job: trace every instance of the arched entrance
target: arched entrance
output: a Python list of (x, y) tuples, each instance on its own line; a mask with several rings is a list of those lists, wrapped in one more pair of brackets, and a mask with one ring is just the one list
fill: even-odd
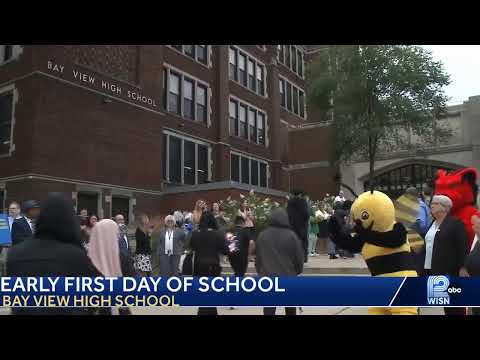
[[(445, 162), (430, 160), (417, 159), (413, 160), (406, 160), (389, 165), (374, 172), (374, 179), (375, 189), (384, 192), (393, 199), (395, 199), (404, 194), (408, 187), (415, 187), (421, 190), (422, 184), (431, 182), (435, 177), (438, 170), (443, 169), (449, 171), (456, 170), (464, 167), (462, 166)], [(365, 192), (369, 188), (368, 174), (359, 179), (364, 182)]]

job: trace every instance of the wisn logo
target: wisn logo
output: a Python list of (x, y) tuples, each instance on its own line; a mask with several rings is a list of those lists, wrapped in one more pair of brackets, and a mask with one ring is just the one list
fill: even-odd
[(450, 294), (460, 294), (462, 290), (461, 288), (457, 288), (453, 286), (450, 286), (450, 280), (445, 276), (429, 276), (427, 284), (427, 300), (429, 305), (450, 305)]

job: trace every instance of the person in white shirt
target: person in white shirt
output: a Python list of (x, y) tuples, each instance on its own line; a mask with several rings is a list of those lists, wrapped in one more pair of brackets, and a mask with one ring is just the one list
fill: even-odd
[(170, 215), (165, 218), (165, 229), (161, 231), (159, 235), (160, 237), (158, 243), (157, 255), (159, 256), (160, 270), (159, 276), (163, 276), (167, 277), (172, 276), (177, 276), (178, 274), (180, 258), (184, 251), (185, 239), (185, 231), (175, 227), (176, 222), (174, 216)]
[(335, 203), (339, 202), (343, 204), (346, 200), (345, 196), (344, 198), (344, 194), (343, 190), (340, 190), (338, 195), (335, 197), (334, 202)]
[(17, 202), (14, 201), (10, 203), (8, 210), (9, 215), (8, 217), (9, 227), (10, 231), (11, 231), (14, 220), (19, 219), (21, 216), (21, 211), (20, 204)]

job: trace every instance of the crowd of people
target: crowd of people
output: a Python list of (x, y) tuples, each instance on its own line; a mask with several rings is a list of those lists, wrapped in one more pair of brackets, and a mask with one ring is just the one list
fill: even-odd
[[(257, 235), (255, 216), (247, 201), (242, 202), (233, 221), (227, 221), (223, 207), (218, 203), (209, 204), (203, 200), (198, 200), (192, 211), (174, 211), (159, 221), (141, 213), (135, 216), (135, 249), (131, 248), (128, 228), (123, 214), (117, 214), (111, 219), (102, 219), (82, 208), (76, 215), (73, 202), (60, 193), (52, 193), (41, 204), (33, 200), (24, 202), (21, 207), (16, 201), (9, 205), (9, 223), (11, 231), (12, 246), (1, 250), (7, 252), (6, 270), (7, 276), (148, 276), (152, 275), (165, 276), (191, 275), (196, 276), (218, 276), (222, 274), (222, 259), (227, 260), (236, 276), (244, 276), (247, 271), (250, 256), (254, 255), (257, 274), (273, 276), (296, 276), (302, 273), (304, 264), (308, 257), (308, 231), (310, 215), (304, 193), (295, 193), (290, 200), (287, 209), (279, 208), (273, 212), (269, 226)], [(13, 314), (125, 314), (130, 311), (121, 308), (79, 309), (13, 308)], [(199, 308), (198, 315), (217, 314), (216, 308)], [(275, 313), (275, 308), (265, 308), (264, 313), (271, 316)], [(296, 308), (288, 308), (287, 314), (296, 314)]]
[[(150, 219), (148, 215), (140, 213), (135, 216), (135, 249), (131, 248), (128, 228), (123, 214), (117, 214), (111, 219), (102, 219), (83, 208), (76, 214), (71, 200), (59, 193), (53, 193), (41, 204), (33, 200), (27, 201), (21, 206), (15, 201), (8, 206), (12, 245), (8, 250), (6, 271), (8, 276), (165, 276), (191, 275), (196, 276), (218, 276), (222, 274), (223, 259), (229, 262), (235, 276), (246, 276), (250, 256), (255, 256), (255, 269), (259, 276), (299, 276), (309, 258), (318, 255), (317, 246), (319, 240), (328, 243), (329, 259), (336, 259), (338, 254), (346, 258), (354, 255), (337, 247), (328, 237), (328, 221), (332, 217), (348, 231), (354, 230), (348, 216), (352, 203), (340, 191), (332, 208), (325, 206), (313, 213), (307, 196), (302, 191), (292, 193), (285, 208), (278, 208), (272, 212), (268, 226), (257, 234), (255, 215), (247, 201), (243, 201), (233, 219), (227, 219), (221, 203), (208, 204), (205, 200), (198, 200), (191, 211), (175, 211), (163, 218)], [(476, 241), (471, 250), (467, 248), (466, 234), (461, 222), (448, 214), (453, 202), (447, 197), (440, 194), (427, 199), (411, 188), (407, 192), (418, 198), (420, 210), (414, 227), (426, 241), (422, 251), (413, 253), (419, 275), (440, 274), (456, 276), (462, 275), (478, 276), (480, 272), (480, 242)], [(15, 308), (12, 313), (128, 314), (130, 310), (121, 308), (81, 309), (58, 309)], [(480, 212), (472, 218), (475, 233), (480, 235)], [(216, 308), (199, 308), (198, 315), (217, 315)], [(275, 308), (264, 308), (264, 315), (275, 315)], [(296, 314), (296, 308), (286, 308), (286, 314)], [(450, 308), (449, 313), (461, 313), (461, 308)]]

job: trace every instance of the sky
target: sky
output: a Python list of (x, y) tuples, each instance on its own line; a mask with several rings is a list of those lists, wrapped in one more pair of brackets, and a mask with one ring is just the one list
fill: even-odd
[(460, 104), (467, 100), (471, 96), (480, 95), (480, 45), (425, 45), (423, 47), (431, 51), (434, 59), (442, 62), (446, 71), (450, 76), (451, 84), (445, 90), (447, 96), (451, 97), (448, 105)]

